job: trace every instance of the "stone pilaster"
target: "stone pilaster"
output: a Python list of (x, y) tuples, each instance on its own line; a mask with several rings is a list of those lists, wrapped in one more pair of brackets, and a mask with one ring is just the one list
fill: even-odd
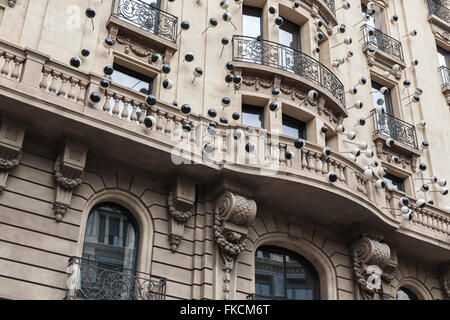
[(0, 131), (0, 195), (6, 186), (7, 180), (9, 174), (9, 170), (19, 164), (22, 156), (22, 148), (25, 132), (25, 128), (21, 125), (12, 120), (4, 117), (1, 124)]
[(55, 162), (54, 170), (55, 172), (56, 188), (54, 205), (53, 207), (56, 221), (61, 222), (71, 204), (71, 201), (73, 190), (82, 183), (87, 152), (87, 148), (81, 144), (71, 140), (66, 139), (62, 152), (58, 157)]
[(178, 175), (173, 182), (168, 196), (169, 216), (169, 234), (168, 239), (171, 251), (175, 253), (177, 250), (184, 236), (184, 227), (186, 222), (194, 213), (194, 208), (196, 193), (196, 186), (192, 179), (184, 176)]

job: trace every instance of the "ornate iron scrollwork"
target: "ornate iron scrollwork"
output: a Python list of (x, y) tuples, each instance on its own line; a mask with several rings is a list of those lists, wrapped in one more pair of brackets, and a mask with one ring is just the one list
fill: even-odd
[(330, 9), (333, 13), (335, 15), (336, 15), (335, 0), (323, 0), (325, 3)]
[[(163, 11), (156, 7), (143, 2), (139, 0), (114, 0), (119, 2), (117, 9), (112, 15), (117, 17), (144, 30), (152, 33), (173, 43), (176, 43), (178, 22), (178, 18), (168, 13)], [(113, 4), (113, 10), (115, 7), (114, 2)]]
[(376, 133), (380, 133), (400, 142), (412, 147), (418, 149), (416, 130), (414, 126), (390, 115), (384, 113), (381, 115), (375, 115), (376, 129)]
[(429, 13), (438, 17), (448, 23), (450, 23), (450, 10), (439, 2), (434, 0), (427, 0), (427, 4)]
[(71, 271), (68, 277), (75, 277), (74, 282), (76, 288), (67, 288), (66, 299), (97, 300), (165, 300), (166, 279), (124, 268), (77, 257), (71, 257), (69, 267)]
[(391, 37), (377, 29), (371, 27), (366, 24), (362, 26), (364, 37), (364, 43), (375, 47), (386, 53), (399, 60), (404, 61), (403, 53), (402, 48), (401, 42)]
[(345, 92), (343, 84), (340, 81), (332, 72), (318, 61), (311, 57), (299, 51), (277, 43), (256, 38), (235, 35), (233, 38), (233, 61), (248, 62), (272, 67), (287, 71), (303, 77), (328, 90), (341, 104), (345, 106)]

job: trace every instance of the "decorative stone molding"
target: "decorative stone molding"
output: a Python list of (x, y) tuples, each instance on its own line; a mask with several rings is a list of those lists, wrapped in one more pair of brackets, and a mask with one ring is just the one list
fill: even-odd
[(255, 201), (233, 193), (226, 190), (216, 201), (214, 212), (214, 228), (215, 240), (218, 246), (223, 262), (222, 268), (224, 272), (223, 281), (223, 300), (229, 300), (231, 291), (231, 274), (237, 257), (246, 247), (245, 238), (248, 232), (248, 227), (255, 220), (257, 207)]
[(390, 263), (391, 257), (391, 251), (388, 245), (382, 242), (380, 238), (372, 239), (365, 233), (360, 239), (353, 243), (351, 247), (351, 251), (355, 280), (359, 286), (360, 298), (363, 300), (373, 300), (376, 296), (380, 299), (387, 299), (392, 298), (392, 290), (389, 289), (390, 284), (393, 279), (392, 270), (396, 267), (396, 263)]
[[(375, 143), (377, 155), (379, 159), (388, 162), (388, 163), (400, 166), (404, 169), (410, 168), (412, 172), (415, 172), (417, 167), (417, 161), (419, 157), (417, 154), (406, 155), (395, 151), (391, 148), (387, 148), (383, 140), (376, 140)], [(394, 163), (392, 157), (396, 155), (399, 159), (398, 163)]]
[(53, 207), (56, 221), (61, 222), (71, 204), (72, 193), (75, 188), (81, 184), (84, 174), (84, 169), (86, 160), (87, 150), (84, 146), (71, 140), (66, 140), (63, 152), (58, 157), (55, 162), (55, 167), (54, 165), (56, 186), (55, 199)]
[(176, 252), (184, 236), (184, 227), (186, 222), (194, 213), (194, 208), (196, 193), (196, 185), (192, 180), (184, 176), (178, 175), (173, 182), (168, 198), (169, 214), (169, 232), (168, 241), (170, 245), (170, 249), (174, 254)]
[(25, 132), (25, 128), (12, 120), (3, 117), (0, 130), (0, 194), (2, 194), (7, 182), (8, 177), (10, 169), (19, 165), (22, 155), (22, 148)]
[(441, 283), (443, 290), (449, 299), (450, 297), (450, 262), (449, 262), (443, 266), (440, 271), (441, 277)]

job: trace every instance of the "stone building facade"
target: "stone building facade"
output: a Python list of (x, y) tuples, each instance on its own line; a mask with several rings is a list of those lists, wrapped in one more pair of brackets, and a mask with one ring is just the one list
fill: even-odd
[(340, 0), (200, 0), (196, 1), (164, 0), (0, 0), (0, 298), (5, 299), (363, 299), (450, 299), (450, 203), (445, 178), (449, 178), (450, 142), (450, 10), (443, 1), (427, 0), (344, 1)]

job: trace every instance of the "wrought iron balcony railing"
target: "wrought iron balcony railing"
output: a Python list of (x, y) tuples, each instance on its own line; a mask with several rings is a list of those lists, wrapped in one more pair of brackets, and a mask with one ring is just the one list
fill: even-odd
[(401, 42), (385, 34), (379, 30), (371, 27), (365, 23), (362, 27), (364, 38), (364, 43), (375, 47), (399, 60), (404, 61), (403, 52)]
[(435, 0), (426, 0), (428, 8), (429, 14), (434, 15), (438, 17), (448, 23), (450, 23), (450, 10), (439, 2)]
[(340, 80), (325, 66), (315, 59), (299, 51), (283, 45), (273, 42), (250, 37), (233, 35), (233, 61), (248, 62), (273, 67), (290, 72), (307, 79), (326, 89), (345, 107), (345, 92), (344, 87)]
[(72, 257), (69, 261), (67, 286), (65, 299), (71, 300), (164, 300), (166, 292), (166, 279), (137, 271), (95, 261), (76, 257)]
[(438, 70), (441, 74), (442, 80), (442, 87), (446, 86), (450, 86), (450, 69), (445, 66), (441, 66)]
[(381, 115), (375, 114), (374, 118), (375, 122), (375, 130), (374, 134), (379, 133), (389, 137), (395, 140), (411, 147), (418, 150), (417, 138), (415, 126), (388, 114), (384, 113)]
[(330, 9), (333, 13), (335, 15), (336, 15), (335, 0), (323, 0), (325, 3)]
[(173, 43), (176, 43), (177, 38), (178, 18), (173, 15), (161, 10), (153, 5), (148, 4), (140, 0), (113, 0), (112, 7), (112, 11), (111, 15), (116, 17), (138, 27), (143, 30), (150, 32), (160, 37)]

